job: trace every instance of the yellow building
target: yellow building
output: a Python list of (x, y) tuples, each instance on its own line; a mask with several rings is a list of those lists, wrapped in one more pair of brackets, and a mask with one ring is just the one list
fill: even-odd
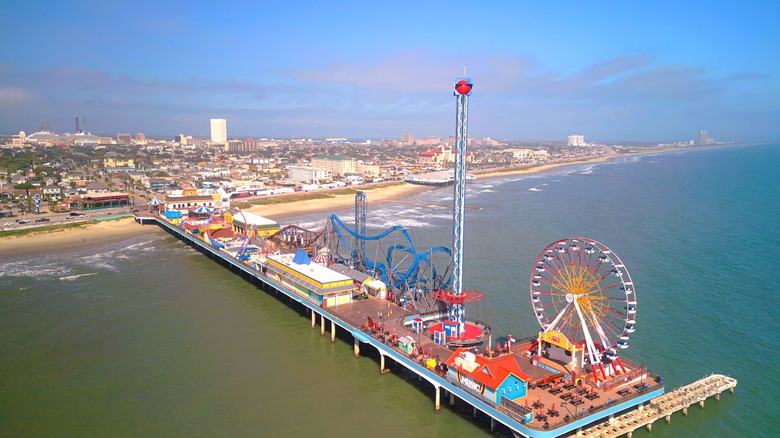
[(266, 237), (275, 234), (280, 228), (278, 222), (272, 220), (249, 212), (241, 211), (237, 209), (233, 209), (226, 211), (223, 215), (223, 220), (228, 223), (236, 234), (247, 234), (250, 238), (259, 237)]
[(134, 167), (134, 160), (132, 159), (123, 160), (117, 159), (117, 160), (110, 158), (104, 158), (103, 166), (107, 168), (122, 167)]
[(351, 278), (316, 263), (312, 263), (305, 251), (299, 249), (295, 254), (286, 254), (267, 256), (265, 268), (268, 277), (291, 289), (310, 301), (314, 302), (323, 307), (331, 307), (351, 303), (354, 292), (358, 289)]

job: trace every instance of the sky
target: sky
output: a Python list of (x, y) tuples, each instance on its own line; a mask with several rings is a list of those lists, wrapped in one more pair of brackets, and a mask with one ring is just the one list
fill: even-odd
[(469, 137), (508, 140), (564, 141), (567, 135), (582, 134), (587, 141), (671, 142), (693, 140), (701, 129), (717, 140), (765, 142), (780, 141), (780, 1), (659, 1), (547, 2), (518, 0), (483, 2), (435, 1), (233, 1), (229, 2), (175, 1), (32, 1), (0, 3), (0, 133), (35, 132), (44, 120), (56, 132), (74, 131), (76, 115), (87, 119), (88, 130), (97, 135), (142, 132), (152, 136), (191, 135), (209, 137), (209, 118), (227, 118), (228, 137), (298, 137), (399, 138), (404, 131), (419, 137), (455, 135), (453, 82), (465, 73), (475, 83), (469, 102)]

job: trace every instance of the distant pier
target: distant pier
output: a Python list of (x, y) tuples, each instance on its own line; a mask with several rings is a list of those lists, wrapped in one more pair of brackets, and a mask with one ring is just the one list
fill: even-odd
[(671, 423), (671, 415), (681, 410), (685, 416), (691, 406), (698, 403), (702, 409), (706, 399), (714, 396), (719, 401), (720, 394), (728, 390), (733, 393), (737, 383), (736, 379), (718, 374), (714, 374), (652, 399), (648, 404), (624, 414), (610, 419), (608, 421), (578, 432), (576, 436), (599, 438), (614, 438), (626, 435), (631, 438), (632, 432), (644, 426), (650, 431), (654, 422), (665, 417), (666, 423)]

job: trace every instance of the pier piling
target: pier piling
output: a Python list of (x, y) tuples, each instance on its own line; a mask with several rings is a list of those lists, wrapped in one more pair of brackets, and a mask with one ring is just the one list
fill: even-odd
[(336, 328), (335, 321), (333, 320), (331, 320), (331, 342), (334, 343), (335, 343), (336, 337)]
[(312, 309), (311, 314), (311, 328), (314, 329), (316, 324), (316, 311), (315, 313)]
[(356, 358), (360, 357), (360, 346), (359, 348), (360, 341), (356, 338), (354, 338), (354, 355)]
[(325, 319), (324, 314), (321, 314), (321, 319), (320, 323), (321, 327), (321, 335), (324, 336), (325, 334)]
[(435, 411), (438, 412), (440, 411), (440, 386), (436, 386), (435, 389)]

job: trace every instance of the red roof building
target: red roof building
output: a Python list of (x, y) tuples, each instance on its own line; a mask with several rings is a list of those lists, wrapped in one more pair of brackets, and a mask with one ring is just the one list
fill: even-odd
[(446, 361), (448, 368), (448, 376), (470, 390), (497, 404), (501, 405), (501, 399), (506, 398), (513, 401), (527, 396), (527, 383), (533, 379), (522, 371), (515, 355), (507, 355), (492, 359), (477, 355), (463, 348), (459, 348)]

